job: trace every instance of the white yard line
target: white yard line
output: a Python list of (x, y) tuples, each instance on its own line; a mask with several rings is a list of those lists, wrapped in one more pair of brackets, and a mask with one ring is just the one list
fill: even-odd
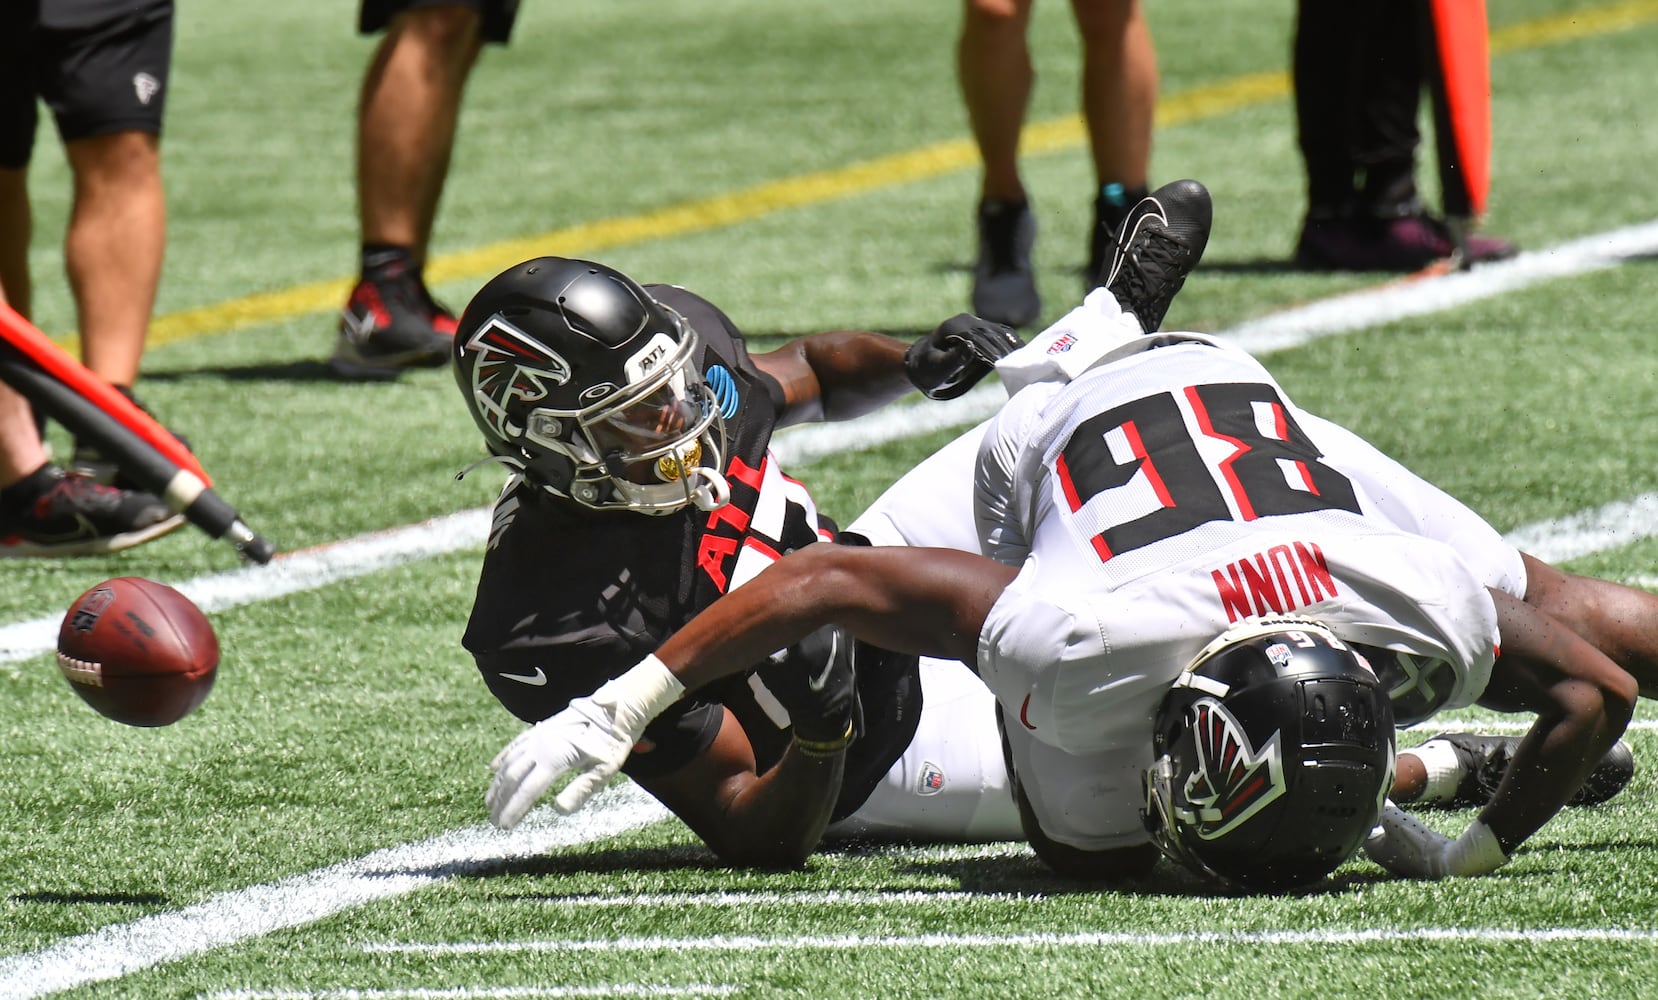
[(1603, 506), (1515, 529), (1506, 536), (1514, 546), (1547, 562), (1561, 562), (1628, 544), (1652, 536), (1658, 521), (1658, 493), (1647, 493), (1629, 500), (1613, 502)]
[(542, 855), (553, 849), (616, 836), (669, 816), (667, 811), (633, 784), (615, 785), (595, 807), (575, 817), (557, 818), (548, 810), (538, 812), (509, 834), (484, 825), (452, 831), (421, 842), (384, 849), (350, 861), (265, 884), (219, 894), (191, 907), (160, 913), (60, 940), (45, 948), (0, 959), (0, 997), (23, 1000), (110, 979), (281, 930), (310, 924), (346, 909), (402, 895), (482, 865)]
[(1043, 893), (968, 892), (960, 891), (867, 891), (846, 890), (782, 892), (756, 891), (582, 895), (561, 897), (545, 900), (547, 906), (561, 909), (656, 908), (672, 907), (724, 909), (757, 905), (780, 906), (807, 906), (840, 905), (863, 906), (914, 905), (933, 906), (941, 903), (1028, 902), (1049, 898)]
[[(161, 913), (59, 941), (45, 948), (0, 959), (0, 996), (30, 998), (105, 980), (282, 929), (305, 925), (350, 907), (407, 893), (445, 878), (469, 864), (540, 854), (554, 847), (613, 836), (667, 815), (659, 806), (625, 783), (576, 819), (552, 820), (544, 809), (511, 836), (483, 827), (466, 829), (267, 884), (225, 893), (183, 910)], [(1623, 258), (1658, 251), (1658, 221), (1586, 239), (1466, 273), (1391, 285), (1318, 303), (1250, 323), (1222, 334), (1261, 354), (1325, 336), (1487, 298), (1545, 280), (1611, 266)], [(313, 589), (482, 543), (489, 523), (488, 509), (475, 509), (413, 525), (282, 555), (269, 565), (201, 576), (175, 585), (210, 612)], [(859, 421), (805, 428), (778, 436), (779, 457), (795, 465), (935, 429), (972, 423), (995, 409), (1002, 391), (990, 386), (949, 404), (874, 415)], [(1658, 533), (1642, 497), (1625, 505), (1639, 512), (1571, 515), (1576, 551), (1584, 552)], [(52, 650), (62, 611), (0, 627), (0, 664), (27, 658)], [(1641, 941), (1650, 940), (1648, 931), (1563, 932)], [(1078, 943), (1131, 943), (1132, 935), (1077, 936)], [(1552, 522), (1540, 522), (1515, 534), (1547, 540)], [(1547, 939), (1552, 931), (1512, 933), (1527, 940)]]
[(577, 986), (543, 987), (508, 987), (429, 989), (335, 989), (311, 991), (268, 991), (246, 990), (214, 992), (203, 995), (203, 1000), (537, 1000), (541, 998), (670, 997), (727, 996), (740, 991), (735, 984), (693, 984), (677, 985), (661, 984), (617, 983)]
[[(483, 544), (491, 518), (489, 508), (478, 508), (409, 525), (279, 555), (267, 566), (247, 566), (171, 584), (208, 612), (220, 611), (319, 588), (419, 560)], [(28, 658), (54, 649), (63, 611), (0, 627), (0, 664)]]
[(872, 949), (928, 949), (1062, 947), (1279, 946), (1355, 945), (1398, 942), (1409, 943), (1445, 942), (1546, 944), (1602, 941), (1638, 944), (1658, 944), (1658, 930), (1634, 928), (1551, 928), (1527, 929), (1450, 927), (1391, 930), (1369, 929), (1310, 931), (1288, 930), (1171, 933), (1095, 932), (1006, 934), (928, 934), (908, 936), (841, 935), (819, 936), (789, 936), (631, 937), (578, 940), (493, 941), (368, 944), (365, 953), (433, 955), (645, 951), (654, 952), (773, 952), (806, 950), (857, 951)]

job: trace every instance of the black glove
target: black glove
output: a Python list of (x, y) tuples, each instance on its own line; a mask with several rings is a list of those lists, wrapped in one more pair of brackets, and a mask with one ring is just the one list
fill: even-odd
[(858, 699), (852, 640), (837, 626), (826, 626), (773, 656), (769, 664), (758, 670), (759, 679), (789, 713), (795, 741), (808, 749), (821, 748), (824, 753), (839, 752), (861, 726), (861, 706)]
[(949, 400), (961, 396), (993, 369), (996, 361), (1023, 345), (1011, 328), (964, 312), (946, 320), (931, 332), (918, 339), (905, 354), (905, 369), (909, 380), (928, 397), (935, 400)]

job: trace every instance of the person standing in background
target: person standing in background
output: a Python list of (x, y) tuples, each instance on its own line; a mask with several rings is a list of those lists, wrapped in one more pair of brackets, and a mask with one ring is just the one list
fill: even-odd
[[(966, 0), (958, 48), (958, 76), (973, 135), (983, 162), (982, 196), (977, 209), (978, 247), (971, 300), (974, 314), (1018, 328), (1034, 323), (1042, 311), (1031, 258), (1038, 226), (1018, 168), (1018, 145), (1035, 79), (1027, 36), (1033, 0)], [(1122, 220), (1147, 192), (1151, 142), (1159, 75), (1151, 34), (1138, 0), (1071, 0), (1083, 48), (1081, 101), (1097, 183), (1085, 283), (1091, 289), (1109, 255)]]
[(336, 347), (329, 363), (335, 374), (354, 379), (387, 379), (410, 367), (439, 367), (447, 364), (456, 322), (454, 314), (434, 299), (424, 281), (423, 270), (457, 132), (464, 88), (485, 43), (506, 44), (516, 17), (518, 0), (362, 0), (358, 28), (364, 34), (384, 32), (365, 74), (359, 104), (356, 165), (361, 249), (361, 276), (342, 311)]
[(1299, 144), (1307, 175), (1308, 209), (1295, 252), (1295, 264), (1304, 269), (1409, 272), (1458, 255), (1466, 265), (1505, 259), (1517, 254), (1516, 246), (1506, 240), (1469, 233), (1459, 241), (1445, 221), (1426, 212), (1416, 182), (1420, 100), (1433, 48), (1432, 23), (1422, 2), (1401, 4), (1371, 0), (1298, 0), (1293, 56), (1293, 81)]
[[(64, 245), (65, 266), (76, 308), (83, 363), (132, 401), (160, 278), (166, 238), (166, 206), (160, 166), (160, 140), (171, 65), (174, 19), (173, 0), (12, 0), (0, 6), (0, 148), (0, 281), (14, 310), (30, 317), (32, 282), (28, 254), (33, 230), (28, 175), (42, 100), (52, 112), (73, 179), (72, 207)], [(106, 482), (115, 480), (117, 469), (88, 442), (77, 442), (70, 468)]]

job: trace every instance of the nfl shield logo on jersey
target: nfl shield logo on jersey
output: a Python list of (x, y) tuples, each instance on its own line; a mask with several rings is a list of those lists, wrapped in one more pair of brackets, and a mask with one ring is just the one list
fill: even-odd
[(916, 784), (916, 793), (923, 796), (935, 795), (941, 792), (945, 784), (945, 774), (939, 766), (930, 761), (923, 761), (921, 766)]

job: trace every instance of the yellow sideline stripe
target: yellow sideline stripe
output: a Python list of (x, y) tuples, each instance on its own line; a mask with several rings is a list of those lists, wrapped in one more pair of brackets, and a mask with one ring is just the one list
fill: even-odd
[[(435, 283), (486, 276), (534, 255), (589, 255), (612, 247), (704, 231), (748, 221), (780, 210), (815, 204), (978, 166), (978, 154), (969, 139), (943, 142), (834, 169), (787, 178), (687, 202), (638, 215), (598, 220), (439, 256), (428, 262), (427, 275)], [(354, 282), (340, 277), (159, 315), (151, 324), (149, 344), (158, 345), (339, 308)], [(1496, 30), (1491, 35), (1492, 53), (1509, 52), (1631, 29), (1658, 18), (1658, 0), (1629, 0), (1623, 3), (1566, 12)], [(1156, 125), (1165, 128), (1225, 114), (1287, 96), (1291, 87), (1287, 72), (1277, 71), (1247, 75), (1167, 96), (1157, 104)], [(1081, 116), (1073, 115), (1027, 125), (1021, 147), (1029, 155), (1073, 149), (1086, 139)], [(74, 350), (75, 336), (53, 337), (59, 343)]]

